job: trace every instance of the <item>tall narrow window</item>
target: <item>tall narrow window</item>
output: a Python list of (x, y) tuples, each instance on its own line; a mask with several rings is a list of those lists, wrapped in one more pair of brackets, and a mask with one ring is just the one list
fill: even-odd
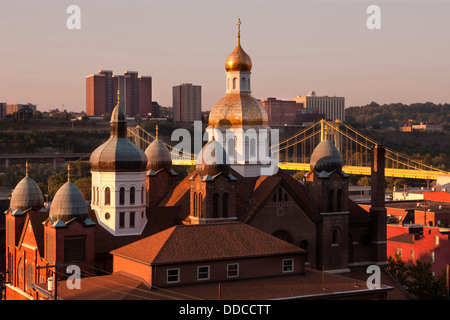
[(329, 213), (330, 212), (333, 212), (333, 208), (334, 194), (334, 190), (329, 190), (328, 208)]
[(200, 192), (199, 196), (198, 211), (198, 217), (202, 217), (203, 209), (203, 196)]
[(96, 204), (99, 205), (99, 188), (98, 186), (96, 190), (97, 194), (96, 199), (97, 200)]
[(125, 188), (123, 187), (121, 187), (119, 193), (119, 203), (120, 205), (124, 205), (125, 203)]
[(125, 226), (125, 212), (120, 212), (119, 215), (119, 228), (124, 228)]
[(135, 212), (130, 212), (130, 216), (129, 219), (130, 217), (129, 224), (130, 228), (135, 228)]
[(219, 214), (218, 212), (219, 208), (219, 194), (217, 193), (216, 192), (213, 196), (213, 218), (218, 218)]
[(135, 204), (135, 187), (131, 187), (130, 190), (130, 204)]
[(197, 206), (197, 193), (195, 192), (194, 191), (193, 207), (193, 213), (195, 217), (198, 217)]
[(144, 204), (144, 186), (142, 186), (141, 191), (141, 204)]
[(242, 77), (241, 80), (241, 89), (245, 89), (246, 82), (244, 77)]
[(337, 229), (334, 229), (332, 232), (332, 244), (338, 244), (339, 242), (339, 233)]
[(224, 193), (222, 197), (222, 217), (226, 218), (227, 216), (228, 218), (228, 207), (229, 195), (228, 193)]
[(233, 89), (236, 89), (236, 78), (233, 78)]
[(26, 281), (27, 285), (31, 284), (35, 281), (33, 281), (34, 277), (33, 278), (34, 273), (33, 272), (33, 268), (31, 264), (29, 264), (27, 265), (26, 276)]
[(337, 193), (337, 197), (336, 201), (337, 205), (336, 211), (338, 212), (342, 211), (342, 189), (338, 189)]
[(105, 190), (105, 205), (110, 205), (110, 202), (111, 198), (110, 200), (111, 195), (110, 193), (110, 189), (108, 186)]

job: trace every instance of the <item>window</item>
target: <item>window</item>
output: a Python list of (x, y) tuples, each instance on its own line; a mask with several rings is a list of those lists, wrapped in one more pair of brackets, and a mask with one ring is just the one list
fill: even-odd
[(256, 139), (250, 139), (250, 157), (256, 157)]
[(336, 211), (338, 212), (342, 211), (342, 189), (338, 189), (337, 194), (337, 207)]
[(213, 218), (218, 218), (219, 214), (218, 215), (219, 205), (219, 194), (215, 193), (213, 196)]
[(130, 190), (130, 204), (135, 204), (135, 187), (131, 187)]
[(293, 259), (283, 259), (282, 262), (282, 272), (284, 273), (289, 272), (293, 272), (294, 270), (294, 263)]
[(193, 213), (196, 218), (198, 216), (197, 207), (197, 194), (198, 193), (194, 192), (193, 208)]
[(198, 267), (197, 268), (197, 280), (209, 280), (209, 271), (210, 267), (208, 266), (200, 266)]
[(410, 259), (415, 259), (415, 251), (414, 250), (410, 250)]
[(334, 194), (334, 190), (329, 190), (328, 208), (329, 213), (330, 212), (333, 212), (333, 208)]
[(339, 231), (337, 229), (333, 229), (332, 234), (332, 244), (337, 245), (339, 242)]
[(120, 205), (124, 205), (125, 203), (125, 188), (123, 187), (121, 187), (119, 193), (119, 203)]
[(235, 263), (231, 264), (227, 264), (227, 276), (228, 278), (237, 277), (239, 276), (239, 265), (238, 263)]
[(119, 228), (124, 228), (125, 226), (125, 212), (120, 212), (119, 215)]
[(430, 254), (431, 262), (435, 262), (435, 251), (434, 250), (430, 250)]
[(439, 245), (439, 237), (440, 236), (436, 235), (434, 237), (434, 245)]
[(228, 205), (229, 197), (228, 193), (224, 193), (222, 197), (222, 217), (226, 218), (227, 216), (228, 218)]
[(176, 283), (180, 281), (179, 272), (179, 268), (174, 268), (176, 269), (167, 269), (167, 283)]
[(401, 257), (402, 257), (402, 249), (400, 248), (395, 248), (395, 255)]
[(111, 196), (110, 189), (108, 186), (105, 190), (105, 205), (110, 205), (110, 199), (111, 201), (110, 196)]
[(53, 238), (53, 234), (49, 233), (46, 233), (46, 240), (45, 249), (46, 261), (49, 263), (53, 263), (54, 261), (54, 253)]
[(33, 279), (34, 278), (33, 275), (33, 268), (31, 264), (28, 264), (27, 268), (26, 281), (27, 285), (30, 284), (32, 284), (34, 282)]
[(199, 196), (198, 211), (198, 215), (196, 216), (201, 217), (202, 217), (203, 207), (203, 196), (200, 192)]
[(141, 204), (144, 204), (144, 188), (142, 185), (141, 192)]
[(65, 237), (64, 242), (64, 262), (78, 262), (85, 261), (86, 249), (86, 236), (71, 236), (69, 237)]
[(130, 212), (130, 228), (135, 228), (135, 212)]
[(233, 78), (233, 89), (236, 89), (236, 78)]

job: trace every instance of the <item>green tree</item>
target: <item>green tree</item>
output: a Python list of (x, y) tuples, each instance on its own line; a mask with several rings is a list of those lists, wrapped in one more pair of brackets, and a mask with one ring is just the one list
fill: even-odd
[(74, 183), (81, 192), (86, 200), (90, 200), (91, 198), (91, 177), (85, 177), (77, 180)]
[(441, 275), (436, 278), (431, 270), (431, 263), (427, 261), (416, 260), (414, 264), (410, 265), (408, 268), (406, 284), (407, 290), (419, 299), (424, 300), (433, 300), (442, 299), (446, 298), (445, 273), (441, 273)]
[(391, 256), (388, 257), (387, 264), (387, 270), (393, 277), (398, 280), (400, 284), (405, 285), (406, 285), (407, 273), (408, 268), (405, 264), (401, 259), (399, 255), (396, 254), (394, 258)]
[(48, 190), (49, 200), (52, 200), (55, 194), (63, 184), (67, 182), (67, 176), (60, 173), (55, 173), (57, 174), (54, 174), (48, 178)]

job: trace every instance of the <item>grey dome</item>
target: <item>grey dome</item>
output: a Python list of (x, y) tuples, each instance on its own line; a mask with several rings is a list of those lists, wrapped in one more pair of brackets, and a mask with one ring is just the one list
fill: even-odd
[(225, 174), (229, 174), (229, 162), (227, 154), (225, 150), (222, 145), (213, 138), (202, 148), (198, 155), (196, 163), (196, 171), (203, 176), (208, 175), (213, 176), (221, 172)]
[(19, 182), (15, 188), (12, 193), (10, 204), (10, 208), (13, 210), (19, 209), (24, 210), (31, 208), (34, 210), (38, 210), (44, 207), (44, 199), (41, 191), (39, 187), (34, 180), (26, 176)]
[(171, 155), (168, 149), (159, 139), (155, 139), (147, 148), (145, 151), (145, 154), (147, 158), (147, 170), (159, 171), (161, 169), (170, 170), (172, 167), (172, 160)]
[(334, 145), (330, 140), (325, 139), (317, 145), (312, 154), (310, 164), (310, 169), (319, 172), (325, 171), (330, 172), (337, 170), (337, 171), (341, 171), (343, 166), (343, 162), (340, 153)]
[(147, 158), (144, 152), (137, 146), (127, 139), (127, 127), (123, 110), (119, 104), (114, 109), (111, 116), (110, 131), (110, 138), (100, 146), (91, 154), (90, 161), (91, 170), (98, 171), (120, 172), (145, 171), (147, 164)]
[(51, 204), (49, 217), (55, 222), (61, 220), (67, 222), (75, 218), (80, 221), (84, 221), (88, 216), (89, 210), (85, 200), (81, 192), (72, 182), (68, 181), (57, 191)]

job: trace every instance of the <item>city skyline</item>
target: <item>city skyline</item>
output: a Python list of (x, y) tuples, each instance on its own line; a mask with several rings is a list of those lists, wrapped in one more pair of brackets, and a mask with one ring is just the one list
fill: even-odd
[(69, 30), (66, 25), (69, 1), (3, 1), (0, 7), (0, 26), (3, 42), (0, 87), (0, 102), (13, 103), (34, 103), (41, 112), (55, 107), (77, 112), (86, 111), (85, 77), (102, 69), (113, 70), (117, 73), (132, 69), (153, 78), (153, 100), (164, 106), (172, 106), (172, 87), (181, 83), (195, 83), (202, 86), (202, 110), (210, 110), (225, 93), (225, 60), (236, 44), (236, 19), (241, 18), (241, 45), (252, 59), (252, 95), (259, 99), (274, 98), (288, 100), (313, 90), (319, 95), (342, 96), (346, 98), (346, 107), (368, 104), (373, 101), (379, 103), (450, 102), (450, 60), (450, 34), (445, 27), (446, 17), (450, 4), (443, 1), (379, 1), (375, 4), (381, 8), (381, 30), (369, 30), (365, 24), (370, 15), (366, 11), (371, 2), (367, 1), (260, 1), (104, 1), (76, 1), (81, 10), (81, 30)]

